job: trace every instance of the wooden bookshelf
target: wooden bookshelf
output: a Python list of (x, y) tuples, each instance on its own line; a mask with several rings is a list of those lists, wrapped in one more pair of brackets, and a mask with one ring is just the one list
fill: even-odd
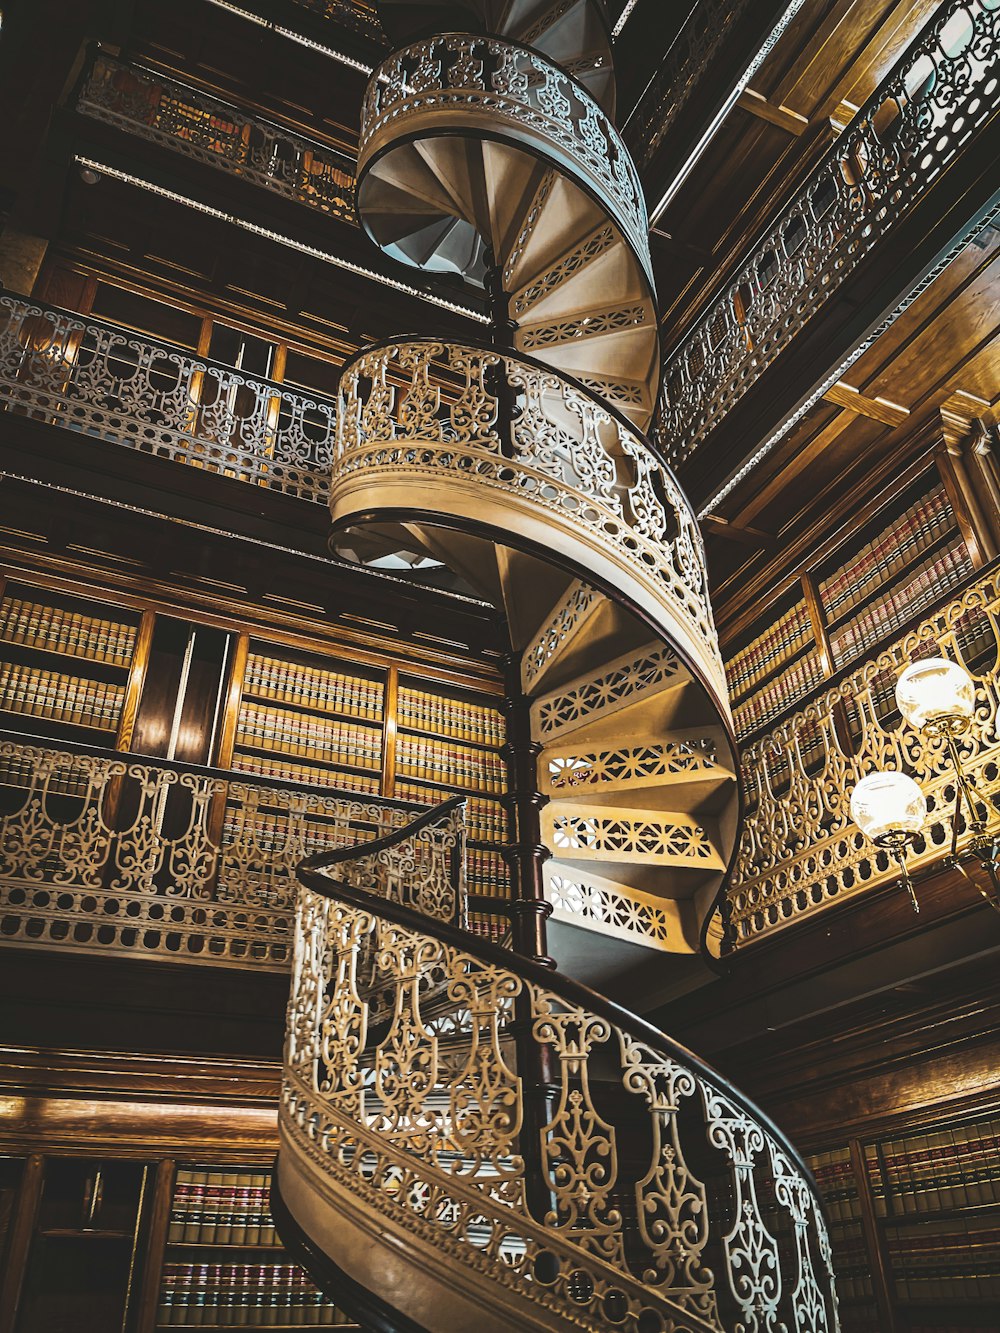
[(308, 785), (341, 788), (365, 794), (380, 794), (383, 759), (384, 672), (366, 672), (343, 663), (304, 654), (292, 654), (273, 645), (250, 641), (236, 716), (231, 767), (258, 777), (298, 781)]
[(844, 1333), (867, 1333), (884, 1327), (885, 1312), (891, 1309), (898, 1330), (994, 1329), (1000, 1325), (1000, 1174), (995, 1167), (1000, 1147), (1000, 1114), (987, 1111), (967, 1118), (946, 1120), (834, 1147), (807, 1158), (827, 1207)]
[(877, 516), (875, 532), (863, 533), (839, 549), (817, 572), (819, 592), (829, 631), (834, 670), (840, 669), (866, 653), (941, 597), (942, 593), (972, 572), (972, 564), (942, 483), (934, 484), (932, 475), (926, 473)]
[[(930, 466), (884, 500), (869, 522), (826, 549), (822, 558), (809, 565), (771, 601), (768, 610), (725, 647), (725, 659), (737, 733), (744, 740), (787, 712), (839, 671), (866, 656), (973, 573), (973, 563), (939, 474)], [(959, 632), (974, 661), (977, 652), (985, 662), (996, 648), (989, 627), (971, 615)], [(891, 715), (893, 683), (876, 706)]]
[(179, 1166), (174, 1178), (155, 1318), (157, 1329), (260, 1327), (286, 1329), (358, 1327), (314, 1286), (305, 1272), (287, 1256), (276, 1233), (269, 1205), (271, 1171), (267, 1168), (196, 1164)]
[[(509, 872), (497, 848), (507, 840), (507, 816), (499, 800), (506, 788), (505, 764), (499, 750), (505, 739), (505, 719), (495, 702), (468, 692), (446, 689), (432, 681), (399, 673), (395, 719), (394, 796), (424, 804), (434, 804), (455, 793), (466, 796), (467, 839), (466, 886), (471, 899), (510, 900)], [(507, 919), (479, 909), (469, 920), (473, 930), (497, 941), (506, 937)]]
[(103, 605), (7, 579), (0, 600), (0, 716), (10, 725), (23, 727), (29, 719), (43, 733), (112, 744), (120, 731), (141, 616), (110, 605)]
[(736, 726), (741, 735), (749, 734), (781, 714), (788, 706), (818, 684), (823, 676), (806, 599), (794, 592), (786, 595), (772, 607), (766, 627), (752, 630), (741, 646), (727, 657), (726, 668), (733, 703)]

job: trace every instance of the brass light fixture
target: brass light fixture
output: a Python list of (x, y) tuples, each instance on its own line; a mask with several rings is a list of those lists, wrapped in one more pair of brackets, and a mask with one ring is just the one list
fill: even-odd
[[(1000, 801), (982, 792), (965, 769), (957, 739), (969, 730), (975, 709), (975, 686), (972, 678), (962, 665), (941, 656), (914, 661), (898, 677), (895, 694), (897, 706), (905, 721), (924, 736), (943, 741), (955, 775), (955, 806), (953, 814), (951, 847), (944, 864), (962, 871), (994, 909), (1000, 912)], [(919, 785), (903, 772), (892, 770), (872, 772), (858, 782), (851, 796), (850, 815), (864, 834), (877, 846), (889, 850), (900, 867), (901, 879), (909, 894), (915, 911), (919, 911), (913, 879), (907, 867), (906, 856), (926, 821), (927, 801)], [(989, 872), (992, 892), (988, 892), (966, 872), (964, 862), (975, 859)], [(967, 826), (973, 836), (960, 854), (957, 844), (963, 803), (968, 811)]]

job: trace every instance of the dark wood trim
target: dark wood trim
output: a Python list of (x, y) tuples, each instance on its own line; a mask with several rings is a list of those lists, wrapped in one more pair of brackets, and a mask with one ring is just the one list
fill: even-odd
[(12, 1223), (5, 1272), (0, 1290), (0, 1333), (13, 1333), (33, 1235), (41, 1199), (44, 1177), (44, 1158), (39, 1152), (32, 1152), (25, 1161)]
[(872, 1283), (884, 1333), (896, 1333), (896, 1324), (891, 1293), (888, 1261), (875, 1211), (870, 1179), (861, 1142), (856, 1138), (852, 1138), (849, 1144), (852, 1168), (855, 1178), (862, 1217), (862, 1226), (866, 1243), (872, 1262)]
[(174, 1159), (164, 1159), (157, 1163), (145, 1245), (145, 1262), (142, 1270), (135, 1321), (135, 1333), (155, 1333), (160, 1291), (171, 1212), (176, 1166)]

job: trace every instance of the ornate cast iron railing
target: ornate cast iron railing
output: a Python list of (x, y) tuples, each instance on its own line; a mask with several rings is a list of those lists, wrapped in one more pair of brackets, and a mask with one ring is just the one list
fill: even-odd
[[(290, 962), (298, 865), (308, 853), (348, 845), (357, 857), (357, 844), (413, 819), (414, 807), (368, 797), (358, 798), (276, 783), (264, 784), (224, 772), (25, 738), (0, 739), (0, 940), (23, 947), (62, 947), (134, 957), (286, 971)], [(427, 850), (413, 858), (413, 869), (430, 875)]]
[(968, 152), (977, 131), (996, 112), (1000, 99), (1000, 10), (989, 0), (950, 0), (910, 47), (734, 275), (719, 298), (665, 362), (658, 437), (668, 460), (675, 468), (689, 458), (718, 423), (812, 317), (928, 191), (959, 152)]
[[(409, 488), (447, 473), (474, 479), (479, 494), (525, 511), (537, 510), (548, 524), (569, 523), (596, 548), (605, 547), (616, 569), (631, 564), (642, 577), (656, 582), (658, 598), (670, 602), (678, 628), (686, 630), (686, 645), (713, 680), (721, 698), (727, 697), (708, 592), (703, 543), (696, 519), (675, 480), (631, 424), (568, 377), (528, 357), (507, 355), (475, 345), (415, 339), (366, 349), (344, 364), (338, 402), (339, 423), (331, 493), (335, 510), (338, 496), (370, 481), (382, 484), (395, 476)], [(438, 385), (449, 385), (447, 399)]]
[(814, 1185), (791, 1145), (753, 1107), (694, 1056), (639, 1020), (565, 978), (383, 898), (379, 881), (364, 889), (327, 877), (320, 857), (303, 869), (280, 1117), (283, 1143), (279, 1175), (283, 1207), (291, 1200), (297, 1160), (325, 1193), (353, 1201), (407, 1252), (443, 1255), (497, 1309), (537, 1308), (579, 1330), (797, 1330), (826, 1333), (839, 1327), (826, 1227)]
[[(849, 798), (855, 783), (873, 769), (904, 769), (916, 778), (929, 797), (930, 815), (913, 861), (919, 866), (940, 858), (949, 850), (955, 794), (954, 777), (944, 745), (905, 726), (894, 706), (894, 687), (900, 671), (913, 659), (944, 652), (962, 662), (977, 680), (977, 708), (973, 728), (959, 743), (969, 772), (989, 791), (1000, 782), (1000, 565), (996, 565), (914, 629), (859, 666), (744, 748), (741, 761), (747, 811), (738, 860), (729, 891), (729, 912), (736, 945), (751, 941), (871, 886), (898, 879), (898, 868), (887, 852), (869, 844), (849, 816)], [(959, 847), (968, 836), (961, 825)]]
[(520, 139), (558, 158), (560, 167), (582, 181), (606, 206), (649, 272), (648, 225), (644, 195), (635, 167), (612, 123), (582, 84), (535, 52), (498, 38), (465, 34), (445, 34), (400, 49), (383, 62), (369, 82), (363, 109), (359, 161), (375, 148), (390, 124), (395, 137), (412, 123), (414, 128), (444, 110), (459, 114), (464, 122), (479, 119), (485, 133), (500, 128), (508, 139)]
[(321, 503), (326, 499), (335, 432), (336, 404), (320, 396), (296, 392), (114, 326), (3, 294), (0, 298), (0, 403), (8, 411), (300, 498)]
[(381, 44), (385, 44), (385, 36), (380, 24), (375, 6), (362, 0), (292, 0), (298, 5), (323, 19), (327, 19), (354, 29), (372, 40)]
[(633, 158), (642, 169), (648, 166), (667, 137), (702, 79), (706, 77), (712, 62), (743, 15), (749, 8), (751, 0), (725, 0), (701, 5), (691, 11), (628, 120), (624, 136)]
[(78, 112), (240, 177), (274, 193), (354, 224), (354, 159), (285, 129), (259, 120), (220, 100), (160, 75), (122, 62), (97, 51), (76, 102)]

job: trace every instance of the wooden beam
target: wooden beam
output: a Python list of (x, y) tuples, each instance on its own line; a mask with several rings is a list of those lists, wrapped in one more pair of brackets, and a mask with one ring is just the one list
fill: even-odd
[(825, 400), (854, 413), (882, 423), (891, 427), (896, 427), (903, 423), (909, 415), (908, 409), (881, 397), (869, 398), (842, 380), (832, 385), (823, 396)]
[(756, 549), (771, 549), (778, 543), (776, 536), (758, 529), (739, 525), (715, 515), (707, 515), (701, 522), (703, 529), (709, 534), (750, 546)]
[(791, 458), (787, 460), (763, 487), (747, 501), (736, 516), (735, 521), (740, 527), (746, 527), (782, 493), (791, 483), (793, 478), (802, 474), (850, 425), (853, 419), (852, 413), (841, 411)]
[(736, 104), (739, 108), (798, 137), (808, 128), (808, 119), (800, 114), (781, 104), (775, 105), (761, 95), (748, 87), (739, 97)]

